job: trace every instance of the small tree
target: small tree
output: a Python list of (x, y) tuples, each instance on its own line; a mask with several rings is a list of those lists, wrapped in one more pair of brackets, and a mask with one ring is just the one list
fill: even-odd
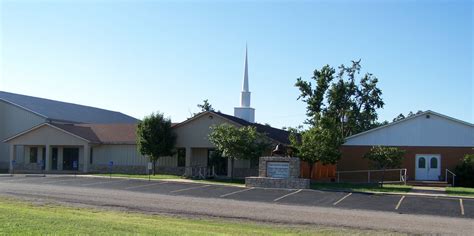
[(405, 151), (395, 147), (373, 146), (369, 152), (364, 155), (364, 159), (365, 158), (371, 161), (375, 168), (383, 170), (380, 185), (382, 188), (385, 174), (385, 170), (388, 168), (400, 168)]
[(230, 157), (231, 159), (231, 178), (234, 179), (234, 159), (245, 159), (249, 160), (258, 158), (262, 155), (264, 151), (270, 147), (270, 142), (266, 136), (258, 132), (255, 127), (249, 126), (245, 126), (239, 128), (229, 124), (224, 123), (224, 124), (213, 126), (211, 128), (211, 132), (209, 135), (209, 140), (225, 158)]
[(156, 172), (156, 163), (159, 158), (163, 156), (170, 156), (174, 155), (174, 151), (176, 140), (176, 136), (173, 132), (171, 126), (171, 120), (168, 118), (164, 118), (163, 113), (152, 113), (151, 115), (147, 116), (141, 121), (138, 123), (137, 132), (137, 143), (138, 151), (143, 155), (147, 156), (153, 164), (153, 176)]
[(342, 139), (337, 133), (332, 131), (334, 129), (315, 127), (314, 126), (305, 131), (299, 133), (297, 129), (290, 129), (290, 140), (292, 148), (295, 150), (295, 156), (299, 157), (301, 160), (306, 161), (309, 165), (310, 171), (310, 179), (313, 174), (313, 167), (316, 162), (320, 162), (323, 164), (335, 164), (340, 159), (341, 155), (339, 148), (342, 143)]
[(464, 158), (462, 160), (461, 164), (457, 165), (455, 169), (456, 177), (458, 179), (457, 183), (459, 183), (457, 185), (465, 187), (474, 187), (474, 154), (466, 154)]

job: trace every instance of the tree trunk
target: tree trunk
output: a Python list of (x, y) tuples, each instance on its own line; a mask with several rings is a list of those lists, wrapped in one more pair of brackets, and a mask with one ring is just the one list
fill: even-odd
[(156, 174), (156, 160), (153, 160), (153, 176), (157, 175)]
[(380, 187), (383, 188), (384, 177), (386, 168), (384, 166), (383, 170), (380, 184)]
[(235, 179), (234, 178), (234, 159), (232, 156), (231, 161), (231, 180)]
[(313, 171), (314, 167), (313, 169), (314, 163), (315, 162), (308, 162), (309, 164), (309, 178), (311, 182), (311, 180), (313, 175)]

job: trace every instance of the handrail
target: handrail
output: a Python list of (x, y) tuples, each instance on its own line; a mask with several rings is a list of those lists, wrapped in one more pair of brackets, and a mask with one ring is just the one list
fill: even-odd
[(448, 173), (452, 175), (452, 185), (454, 188), (455, 184), (455, 180), (456, 174), (451, 171), (450, 170), (446, 168), (445, 173), (445, 180), (447, 183), (448, 179)]
[(367, 172), (367, 183), (371, 183), (371, 172), (381, 172), (386, 171), (384, 172), (391, 171), (399, 171), (400, 176), (399, 180), (405, 184), (406, 184), (407, 178), (407, 170), (406, 168), (403, 168), (399, 169), (394, 169), (376, 170), (364, 170), (346, 171), (336, 171), (337, 179), (338, 184), (340, 181), (340, 174), (343, 173), (363, 173)]

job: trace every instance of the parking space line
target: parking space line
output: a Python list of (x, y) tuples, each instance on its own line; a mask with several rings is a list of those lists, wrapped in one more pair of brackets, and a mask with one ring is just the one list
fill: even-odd
[(463, 199), (459, 199), (460, 203), (461, 215), (463, 215), (464, 216), (465, 211), (464, 213)]
[(129, 179), (125, 179), (125, 180), (112, 181), (108, 180), (110, 181), (106, 181), (91, 183), (83, 184), (80, 186), (89, 186), (102, 184), (109, 183), (113, 183), (122, 182), (129, 181)]
[(235, 194), (248, 191), (254, 189), (254, 187), (246, 189), (236, 191), (229, 193), (221, 195), (220, 197), (225, 197)]
[(351, 195), (353, 194), (351, 193), (350, 193), (346, 195), (334, 203), (333, 204), (334, 206), (341, 202), (345, 199)]
[(168, 182), (160, 182), (156, 183), (148, 184), (143, 185), (133, 186), (125, 188), (125, 190), (136, 189), (136, 188), (147, 187), (156, 185), (170, 183)]
[(405, 199), (405, 195), (403, 195), (400, 199), (395, 208), (395, 210), (398, 210), (403, 200)]
[(302, 191), (302, 189), (298, 189), (300, 190), (297, 190), (293, 192), (287, 194), (273, 200), (275, 202), (287, 197), (298, 193)]
[(185, 191), (190, 190), (198, 189), (208, 187), (213, 185), (203, 185), (201, 186), (192, 187), (176, 190), (169, 192), (172, 193), (176, 193)]
[(75, 179), (66, 179), (51, 181), (40, 183), (43, 184), (48, 184), (57, 183), (71, 181), (78, 180), (74, 178)]

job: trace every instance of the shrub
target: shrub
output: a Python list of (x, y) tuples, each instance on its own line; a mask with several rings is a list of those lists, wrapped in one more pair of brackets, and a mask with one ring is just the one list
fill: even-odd
[(474, 187), (474, 154), (466, 154), (461, 163), (457, 166), (456, 166), (455, 171), (457, 182), (456, 186), (457, 185), (465, 187)]

